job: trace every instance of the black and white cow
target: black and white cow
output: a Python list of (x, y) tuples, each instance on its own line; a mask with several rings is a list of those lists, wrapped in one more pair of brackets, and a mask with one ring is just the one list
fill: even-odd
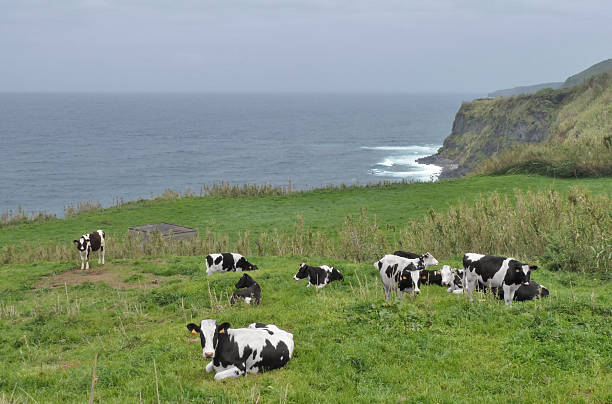
[(81, 262), (81, 270), (85, 269), (89, 269), (89, 256), (92, 251), (100, 251), (98, 255), (98, 263), (104, 265), (105, 243), (105, 234), (102, 230), (98, 230), (92, 233), (83, 235), (78, 239), (73, 240), (73, 242), (76, 246), (80, 254)]
[[(534, 281), (529, 281), (527, 285), (521, 284), (515, 293), (513, 299), (515, 301), (523, 301), (542, 298), (547, 297), (550, 293), (548, 289)], [(502, 288), (492, 288), (492, 291), (495, 296), (500, 299), (504, 299), (504, 293)]]
[(425, 252), (427, 253), (421, 255), (409, 252), (398, 250), (393, 253), (393, 255), (396, 255), (404, 258), (411, 259), (423, 258), (424, 263), (426, 269), (428, 265), (434, 266), (439, 264), (437, 260), (428, 252)]
[(236, 288), (242, 290), (235, 291), (230, 299), (230, 303), (233, 305), (237, 299), (244, 299), (247, 304), (250, 304), (253, 300), (257, 306), (260, 302), (261, 294), (261, 288), (259, 284), (250, 276), (247, 274), (245, 272), (235, 285)]
[(453, 275), (453, 279), (451, 283), (449, 288), (447, 290), (448, 293), (452, 293), (459, 294), (463, 293), (463, 270), (451, 268), (452, 273)]
[[(419, 284), (419, 272), (424, 269), (425, 265), (423, 256), (413, 259), (404, 258), (397, 255), (388, 254), (372, 265), (379, 271), (386, 300), (389, 301), (392, 290), (397, 290), (400, 298), (403, 292), (409, 292), (420, 293)], [(429, 258), (435, 260), (431, 255)]]
[(450, 265), (444, 265), (442, 269), (438, 270), (422, 270), (420, 273), (420, 283), (424, 284), (429, 285), (433, 284), (441, 286), (451, 286), (454, 276), (451, 269)]
[(308, 282), (307, 287), (314, 286), (317, 288), (321, 288), (333, 281), (339, 280), (343, 282), (344, 278), (343, 275), (336, 268), (323, 265), (318, 267), (310, 266), (302, 262), (297, 272), (294, 276), (294, 280), (298, 281), (299, 280), (308, 278)]
[(245, 257), (237, 253), (216, 253), (214, 254), (210, 254), (206, 256), (206, 265), (207, 269), (206, 271), (207, 275), (211, 275), (217, 272), (249, 271), (258, 269), (258, 267), (248, 262)]
[(250, 324), (248, 328), (230, 328), (229, 322), (217, 326), (216, 320), (210, 319), (201, 320), (200, 326), (191, 323), (186, 326), (194, 334), (199, 334), (204, 357), (213, 359), (206, 367), (207, 372), (215, 371), (214, 380), (220, 380), (230, 377), (246, 376), (246, 373), (254, 373), (266, 371), (283, 367), (290, 360), (294, 348), (293, 335), (272, 324), (267, 325), (259, 323)]
[(530, 278), (530, 272), (537, 269), (537, 266), (531, 266), (511, 258), (485, 255), (473, 253), (468, 253), (463, 256), (464, 276), (463, 283), (471, 301), (473, 301), (472, 291), (476, 288), (476, 284), (480, 283), (489, 288), (497, 287), (502, 288), (504, 295), (504, 300), (506, 305), (511, 305), (515, 293), (519, 288), (521, 284), (528, 285)]

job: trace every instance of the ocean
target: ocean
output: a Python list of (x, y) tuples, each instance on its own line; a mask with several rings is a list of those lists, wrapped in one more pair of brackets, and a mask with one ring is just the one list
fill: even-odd
[(296, 188), (306, 189), (332, 184), (363, 184), (385, 180), (436, 180), (440, 167), (418, 164), (414, 160), (436, 152), (450, 131), (454, 115), (463, 100), (472, 100), (475, 94), (107, 94), (0, 94), (0, 213), (20, 206), (27, 211), (44, 211), (62, 216), (66, 206), (90, 199), (109, 207), (116, 199), (132, 200), (154, 196), (169, 188), (182, 192), (191, 187), (198, 195), (203, 184), (224, 181), (234, 184), (248, 183), (286, 185), (290, 182)]

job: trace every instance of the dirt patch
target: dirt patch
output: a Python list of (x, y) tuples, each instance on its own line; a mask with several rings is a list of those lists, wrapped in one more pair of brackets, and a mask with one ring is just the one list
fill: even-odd
[[(107, 264), (103, 270), (99, 268), (87, 270), (74, 269), (58, 274), (42, 277), (38, 283), (36, 288), (51, 287), (49, 288), (62, 287), (65, 285), (79, 285), (86, 282), (97, 283), (103, 283), (115, 289), (130, 289), (139, 288), (146, 289), (159, 286), (162, 282), (159, 277), (149, 273), (137, 273), (129, 271), (118, 271)], [(134, 282), (124, 281), (134, 274), (138, 274), (140, 279)]]

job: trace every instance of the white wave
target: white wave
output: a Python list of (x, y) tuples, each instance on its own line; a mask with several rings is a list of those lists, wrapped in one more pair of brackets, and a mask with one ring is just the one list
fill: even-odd
[(411, 151), (416, 153), (427, 154), (432, 154), (436, 152), (442, 146), (438, 145), (428, 145), (420, 146), (415, 145), (411, 146), (378, 146), (372, 147), (364, 146), (360, 149), (370, 150), (393, 151)]

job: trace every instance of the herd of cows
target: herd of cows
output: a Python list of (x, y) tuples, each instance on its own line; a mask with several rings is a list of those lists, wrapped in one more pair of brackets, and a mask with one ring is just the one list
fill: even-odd
[[(531, 272), (538, 268), (511, 258), (469, 253), (463, 255), (463, 270), (444, 265), (441, 270), (427, 270), (427, 266), (435, 266), (440, 264), (429, 252), (421, 255), (403, 251), (396, 251), (383, 257), (373, 264), (380, 275), (386, 300), (390, 300), (392, 293), (397, 293), (401, 299), (402, 293), (420, 294), (420, 284), (447, 286), (449, 293), (467, 293), (472, 302), (474, 289), (490, 292), (496, 297), (504, 300), (506, 305), (511, 305), (512, 301), (529, 300), (548, 296), (549, 290), (530, 279)], [(207, 372), (215, 371), (214, 379), (219, 380), (283, 367), (291, 358), (294, 346), (293, 335), (272, 324), (252, 323), (246, 328), (231, 328), (229, 323), (218, 324), (215, 319), (203, 319), (199, 325), (192, 323), (187, 324), (188, 330), (200, 337), (203, 357), (213, 359), (206, 367)], [(212, 275), (218, 272), (237, 272), (258, 270), (256, 266), (239, 253), (218, 253), (206, 255), (206, 275)], [(345, 278), (338, 269), (327, 265), (313, 266), (302, 263), (294, 276), (294, 280), (308, 279), (307, 287), (321, 288), (333, 281), (341, 281)], [(104, 264), (105, 232), (99, 230), (73, 241), (81, 255), (81, 269), (89, 269), (89, 256), (92, 251), (99, 251), (98, 264)], [(229, 299), (232, 306), (239, 298), (248, 303), (260, 304), (262, 287), (246, 272), (235, 285), (237, 289)]]

